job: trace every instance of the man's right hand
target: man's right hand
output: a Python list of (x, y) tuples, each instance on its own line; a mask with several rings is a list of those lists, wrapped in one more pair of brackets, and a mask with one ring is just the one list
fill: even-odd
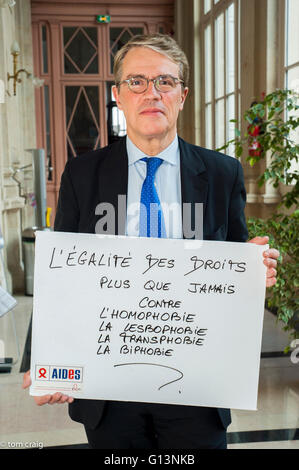
[[(45, 404), (53, 404), (72, 403), (74, 400), (74, 398), (68, 396), (58, 392), (51, 395), (51, 394), (40, 396), (34, 396), (35, 403), (39, 406), (41, 406)], [(30, 370), (24, 374), (22, 388), (25, 389), (29, 387), (31, 385)]]

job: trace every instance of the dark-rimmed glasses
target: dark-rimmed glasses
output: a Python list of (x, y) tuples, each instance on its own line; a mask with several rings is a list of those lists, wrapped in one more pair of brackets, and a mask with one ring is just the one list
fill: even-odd
[(131, 91), (138, 94), (143, 93), (148, 89), (149, 82), (153, 82), (155, 89), (159, 92), (165, 93), (171, 91), (176, 87), (178, 83), (185, 84), (181, 79), (174, 77), (170, 75), (161, 75), (155, 78), (150, 79), (140, 75), (141, 76), (134, 76), (120, 82), (117, 84), (118, 88), (121, 84), (126, 83)]

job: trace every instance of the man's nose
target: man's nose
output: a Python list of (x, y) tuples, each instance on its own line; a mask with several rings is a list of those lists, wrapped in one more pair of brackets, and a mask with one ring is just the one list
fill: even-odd
[(149, 81), (148, 87), (146, 91), (144, 93), (147, 97), (150, 96), (155, 96), (157, 98), (161, 98), (161, 93), (157, 90), (153, 81)]

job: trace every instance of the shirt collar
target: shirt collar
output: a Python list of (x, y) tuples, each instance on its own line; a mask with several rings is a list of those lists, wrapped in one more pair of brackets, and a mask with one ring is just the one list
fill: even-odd
[[(159, 158), (173, 165), (177, 165), (179, 162), (179, 151), (178, 138), (177, 133), (174, 139), (169, 146), (157, 155), (154, 156)], [(139, 148), (135, 146), (135, 145), (127, 135), (126, 137), (126, 143), (128, 158), (128, 164), (131, 165), (136, 163), (137, 161), (146, 156)]]

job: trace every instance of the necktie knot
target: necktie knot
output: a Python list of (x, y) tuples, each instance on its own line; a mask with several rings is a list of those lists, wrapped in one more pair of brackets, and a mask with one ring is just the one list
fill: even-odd
[(147, 177), (153, 179), (155, 178), (155, 175), (157, 170), (162, 163), (164, 161), (160, 158), (156, 157), (146, 157), (141, 159), (141, 160), (147, 162)]

